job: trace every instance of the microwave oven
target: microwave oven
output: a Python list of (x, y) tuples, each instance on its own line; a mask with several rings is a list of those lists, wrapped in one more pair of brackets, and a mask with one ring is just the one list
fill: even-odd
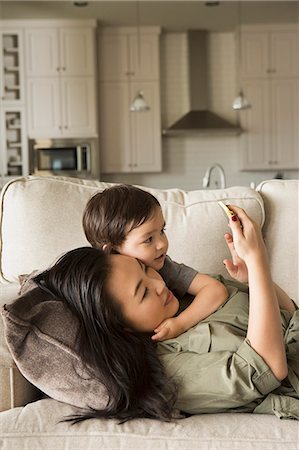
[(77, 175), (90, 173), (91, 169), (91, 149), (89, 144), (82, 144), (78, 145), (58, 146), (49, 147), (36, 146), (34, 150), (34, 173), (39, 173), (44, 174), (49, 173), (57, 175), (61, 174)]

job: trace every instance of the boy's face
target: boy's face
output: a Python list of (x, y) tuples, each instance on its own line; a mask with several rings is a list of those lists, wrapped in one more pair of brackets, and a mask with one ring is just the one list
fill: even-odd
[(147, 266), (154, 268), (155, 270), (159, 270), (163, 267), (168, 247), (168, 241), (164, 231), (165, 223), (163, 215), (160, 207), (157, 207), (152, 217), (141, 225), (132, 230), (128, 233), (124, 242), (115, 249), (121, 254), (134, 257), (140, 260)]

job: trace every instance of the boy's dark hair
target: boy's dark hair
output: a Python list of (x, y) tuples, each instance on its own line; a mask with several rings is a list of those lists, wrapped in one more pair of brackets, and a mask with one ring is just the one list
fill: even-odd
[(118, 185), (106, 189), (97, 193), (89, 199), (83, 214), (83, 226), (86, 237), (89, 242), (93, 247), (102, 249), (105, 244), (106, 246), (105, 251), (112, 252), (115, 248), (123, 243), (128, 232), (141, 225), (153, 215), (157, 207), (160, 207), (160, 203), (153, 195), (146, 191), (131, 185)]
[(101, 250), (89, 247), (82, 247), (70, 251), (65, 254), (49, 269), (39, 274), (34, 280), (38, 286), (66, 304), (78, 319), (80, 333), (77, 340), (79, 353), (82, 361), (91, 376), (103, 383), (109, 396), (109, 400), (106, 407), (100, 410), (93, 409), (83, 410), (65, 420), (75, 423), (90, 418), (118, 419), (122, 422), (136, 418), (151, 418), (166, 421), (171, 420), (177, 395), (177, 385), (168, 378), (156, 352), (156, 345), (149, 335), (128, 329), (128, 324), (117, 301), (108, 294), (106, 287), (107, 279), (111, 275), (110, 256)]

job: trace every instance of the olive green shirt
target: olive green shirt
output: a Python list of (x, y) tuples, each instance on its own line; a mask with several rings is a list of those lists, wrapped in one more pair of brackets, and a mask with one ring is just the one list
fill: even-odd
[[(177, 381), (179, 386), (177, 404), (180, 410), (191, 414), (225, 412), (246, 412), (274, 414), (280, 418), (290, 418), (299, 420), (299, 309), (292, 315), (287, 311), (281, 310), (281, 318), (287, 352), (289, 371), (289, 376), (282, 382), (278, 381), (269, 367), (250, 345), (246, 337), (248, 322), (249, 307), (248, 300), (248, 287), (239, 283), (226, 280), (220, 277), (216, 277), (225, 284), (229, 293), (227, 301), (214, 313), (178, 337), (159, 343), (158, 348), (158, 353), (169, 376)], [(184, 309), (191, 300), (187, 298), (180, 303)]]

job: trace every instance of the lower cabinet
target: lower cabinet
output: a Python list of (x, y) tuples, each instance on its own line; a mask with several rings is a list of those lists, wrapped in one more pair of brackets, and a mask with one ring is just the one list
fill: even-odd
[(281, 79), (278, 78), (270, 80), (244, 80), (243, 85), (246, 96), (253, 107), (249, 109), (240, 112), (240, 119), (242, 128), (245, 132), (242, 134), (241, 165), (243, 170), (276, 170), (299, 169), (299, 83), (298, 79)]
[[(100, 125), (101, 169), (103, 173), (132, 172), (158, 172), (162, 170), (161, 151), (161, 132), (160, 101), (159, 82), (144, 81), (142, 82), (132, 81), (130, 84), (125, 81), (116, 81), (112, 82), (100, 82)], [(130, 105), (136, 95), (141, 90), (151, 110), (140, 112), (130, 112)]]

